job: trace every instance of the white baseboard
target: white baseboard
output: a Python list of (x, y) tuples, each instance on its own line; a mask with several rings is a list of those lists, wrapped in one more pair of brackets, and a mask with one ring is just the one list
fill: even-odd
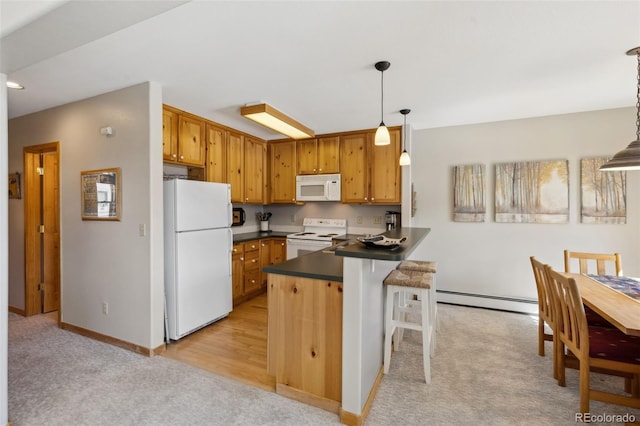
[(486, 308), (509, 311), (537, 315), (538, 311), (537, 301), (520, 299), (470, 294), (437, 290), (437, 301), (439, 302)]

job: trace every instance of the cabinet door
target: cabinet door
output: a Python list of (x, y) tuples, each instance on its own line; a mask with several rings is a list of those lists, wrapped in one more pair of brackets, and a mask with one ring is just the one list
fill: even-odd
[(181, 115), (179, 119), (178, 148), (178, 162), (198, 166), (204, 166), (205, 161), (204, 154), (204, 139), (205, 127), (204, 122), (193, 118)]
[(260, 260), (261, 282), (261, 287), (266, 290), (268, 273), (262, 272), (262, 268), (271, 264), (271, 239), (261, 239), (260, 242)]
[(309, 139), (305, 140), (299, 140), (296, 142), (297, 160), (297, 172), (301, 175), (309, 175), (318, 173), (317, 166), (318, 157), (317, 140), (315, 139)]
[(295, 203), (296, 191), (296, 141), (286, 141), (288, 142), (269, 143), (270, 152), (271, 170), (271, 203)]
[(340, 164), (339, 160), (340, 156), (339, 149), (340, 143), (340, 139), (339, 135), (334, 137), (318, 138), (317, 143), (317, 167), (318, 173), (325, 174), (329, 174), (340, 173)]
[(227, 181), (231, 186), (231, 201), (234, 203), (240, 203), (244, 202), (244, 179), (243, 175), (244, 161), (244, 138), (241, 134), (233, 132), (228, 132), (227, 159)]
[(360, 133), (341, 136), (340, 143), (341, 185), (341, 198), (343, 203), (368, 203), (368, 175), (367, 152), (368, 140), (369, 138), (367, 133)]
[(226, 173), (226, 131), (220, 128), (207, 123), (206, 130), (206, 180), (212, 182), (226, 183), (227, 178)]
[(275, 264), (280, 263), (286, 260), (286, 238), (271, 238), (270, 262), (271, 264)]
[[(235, 306), (235, 301), (243, 295), (244, 279), (244, 255), (241, 250), (232, 254), (232, 298)], [(237, 247), (234, 245), (234, 249)]]
[(246, 203), (266, 204), (266, 143), (262, 141), (249, 137), (245, 137), (245, 199)]
[(401, 169), (399, 165), (399, 159), (401, 152), (401, 134), (400, 130), (390, 130), (390, 134), (391, 144), (383, 146), (376, 146), (371, 143), (370, 147), (371, 174), (370, 172), (370, 203), (391, 204), (401, 202)]
[(178, 144), (178, 114), (173, 111), (163, 108), (163, 160), (166, 161), (176, 162), (178, 153), (177, 142)]

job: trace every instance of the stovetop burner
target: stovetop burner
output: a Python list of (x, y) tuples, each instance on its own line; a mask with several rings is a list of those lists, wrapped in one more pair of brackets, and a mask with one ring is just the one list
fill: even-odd
[(304, 231), (288, 235), (287, 238), (296, 239), (327, 241), (331, 241), (332, 237), (345, 234), (347, 230), (346, 219), (325, 219), (305, 218), (303, 221)]

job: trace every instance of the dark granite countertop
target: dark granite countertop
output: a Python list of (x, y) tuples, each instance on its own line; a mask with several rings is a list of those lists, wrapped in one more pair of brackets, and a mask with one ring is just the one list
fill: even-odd
[(281, 263), (267, 266), (263, 268), (263, 272), (307, 278), (343, 282), (343, 260), (341, 256), (336, 256), (332, 253), (326, 253), (321, 250), (315, 252), (296, 257)]
[(361, 237), (365, 234), (351, 234), (347, 233), (349, 234), (344, 234), (332, 237), (332, 240), (335, 241), (343, 241), (354, 240), (358, 237)]
[(268, 231), (262, 231), (260, 232), (253, 232), (237, 234), (233, 234), (233, 243), (240, 243), (253, 240), (265, 239), (266, 238), (285, 237), (293, 232)]
[(336, 256), (363, 258), (380, 260), (397, 261), (405, 260), (428, 234), (431, 228), (421, 228), (409, 227), (407, 228), (400, 228), (385, 232), (378, 235), (383, 235), (390, 238), (398, 238), (405, 237), (408, 239), (395, 249), (373, 248), (369, 248), (359, 243), (338, 248), (335, 252)]

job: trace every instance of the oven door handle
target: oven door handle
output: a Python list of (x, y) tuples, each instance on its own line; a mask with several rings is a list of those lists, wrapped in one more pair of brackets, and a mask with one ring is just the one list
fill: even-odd
[(310, 240), (296, 239), (290, 238), (292, 239), (287, 239), (287, 244), (303, 246), (314, 246), (318, 247), (323, 246), (332, 246), (331, 241), (321, 240)]

